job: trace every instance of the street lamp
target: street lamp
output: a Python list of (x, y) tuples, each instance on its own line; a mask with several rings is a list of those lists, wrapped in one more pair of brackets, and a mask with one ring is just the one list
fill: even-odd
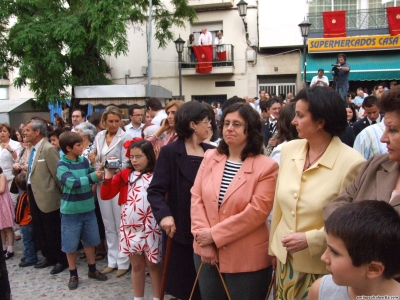
[(179, 95), (182, 99), (182, 73), (181, 73), (182, 57), (183, 49), (185, 42), (179, 35), (179, 37), (178, 39), (174, 41), (176, 47), (176, 51), (178, 52), (179, 73)]
[(248, 32), (247, 21), (246, 23), (245, 18), (247, 14), (247, 9), (248, 3), (247, 3), (243, 0), (241, 0), (237, 5), (240, 17), (241, 17), (245, 27), (246, 36), (246, 40), (248, 40)]
[(304, 19), (303, 22), (298, 25), (300, 27), (302, 38), (303, 36), (303, 52), (304, 70), (304, 87), (307, 87), (306, 76), (306, 65), (307, 67), (306, 58), (306, 46), (307, 38), (309, 34), (309, 31), (312, 24), (308, 22)]

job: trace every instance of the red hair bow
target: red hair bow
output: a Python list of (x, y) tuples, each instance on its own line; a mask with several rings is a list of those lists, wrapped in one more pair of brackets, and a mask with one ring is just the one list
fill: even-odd
[(131, 140), (126, 141), (123, 145), (125, 149), (127, 149), (125, 156), (128, 158), (130, 157), (130, 149), (129, 149), (132, 144), (141, 140), (143, 140), (143, 138), (138, 137), (136, 138), (135, 138)]

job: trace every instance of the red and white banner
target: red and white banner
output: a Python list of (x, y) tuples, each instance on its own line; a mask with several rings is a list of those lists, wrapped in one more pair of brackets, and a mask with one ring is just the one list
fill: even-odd
[(342, 10), (343, 11), (338, 11), (322, 12), (323, 17), (324, 29), (324, 38), (328, 38), (345, 37), (347, 36), (346, 29), (346, 11)]
[(390, 33), (390, 35), (394, 36), (395, 35), (399, 35), (400, 33), (400, 6), (395, 6), (397, 7), (386, 7), (388, 24)]
[(206, 46), (193, 46), (192, 50), (193, 49), (195, 53), (197, 59), (196, 70), (197, 73), (210, 73), (212, 70), (213, 49), (213, 47), (211, 44)]

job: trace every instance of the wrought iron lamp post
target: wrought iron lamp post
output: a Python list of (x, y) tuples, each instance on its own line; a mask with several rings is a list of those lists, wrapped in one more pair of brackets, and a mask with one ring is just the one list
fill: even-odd
[(307, 40), (307, 36), (308, 38), (310, 28), (312, 24), (308, 22), (304, 19), (303, 22), (298, 25), (300, 27), (302, 38), (303, 36), (303, 60), (304, 64), (303, 68), (304, 72), (304, 87), (307, 87), (306, 74), (306, 70), (307, 64), (306, 60)]
[(182, 97), (182, 73), (181, 69), (182, 65), (182, 55), (185, 42), (179, 35), (179, 37), (178, 39), (174, 41), (178, 55), (179, 71), (179, 96)]

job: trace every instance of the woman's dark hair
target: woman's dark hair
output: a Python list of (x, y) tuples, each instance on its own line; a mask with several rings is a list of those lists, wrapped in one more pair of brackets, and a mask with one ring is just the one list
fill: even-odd
[(101, 120), (102, 114), (101, 112), (94, 112), (89, 116), (88, 121), (89, 122), (95, 126), (96, 127), (100, 124)]
[(277, 136), (278, 144), (280, 144), (284, 142), (285, 141), (290, 141), (296, 139), (298, 139), (298, 133), (295, 126), (292, 123), (293, 120), (295, 116), (295, 105), (297, 105), (293, 102), (294, 103), (289, 103), (284, 106), (280, 111), (278, 120), (277, 121), (277, 130), (278, 134)]
[(261, 119), (259, 115), (249, 104), (245, 103), (236, 103), (230, 106), (229, 106), (223, 111), (220, 122), (220, 136), (222, 139), (218, 146), (217, 151), (221, 154), (229, 155), (229, 147), (223, 139), (223, 124), (225, 119), (227, 115), (234, 112), (238, 112), (240, 116), (246, 121), (244, 132), (247, 133), (247, 141), (246, 145), (242, 151), (241, 156), (241, 160), (243, 161), (249, 156), (255, 156), (263, 153), (263, 143), (262, 124)]
[(198, 123), (202, 121), (203, 119), (207, 117), (211, 123), (215, 123), (215, 117), (214, 112), (212, 108), (209, 104), (197, 102), (199, 101), (194, 101), (196, 100), (184, 103), (177, 111), (175, 115), (174, 122), (174, 127), (177, 134), (179, 138), (185, 139), (189, 138), (193, 135), (194, 131), (190, 126), (190, 122)]
[(352, 110), (353, 114), (353, 116), (351, 120), (349, 120), (349, 122), (354, 124), (357, 120), (357, 118), (356, 107), (354, 103), (350, 103), (348, 104), (347, 104), (346, 108), (350, 108)]
[(382, 94), (381, 98), (379, 103), (380, 109), (387, 113), (388, 112), (393, 112), (397, 113), (398, 116), (400, 116), (400, 85), (398, 85), (389, 90)]
[[(148, 160), (148, 164), (146, 168), (141, 172), (141, 174), (150, 173), (152, 173), (154, 170), (156, 159), (153, 146), (152, 145), (149, 141), (145, 140), (140, 140), (131, 144), (129, 147), (129, 151), (132, 149), (137, 148), (141, 150), (146, 156)], [(131, 161), (129, 160), (128, 164), (128, 168), (133, 169), (133, 167)]]
[(384, 265), (383, 278), (390, 279), (400, 272), (400, 257), (397, 252), (400, 247), (400, 238), (399, 234), (400, 228), (400, 217), (393, 207), (384, 201), (368, 200), (363, 200), (350, 203), (336, 209), (328, 218), (325, 222), (325, 229), (326, 233), (342, 240), (352, 260), (352, 264), (356, 267), (371, 263), (373, 261), (380, 262)]
[(344, 102), (340, 95), (330, 87), (314, 86), (316, 87), (307, 88), (303, 89), (296, 95), (295, 99), (296, 101), (301, 100), (308, 103), (308, 109), (311, 114), (314, 121), (324, 120), (325, 124), (323, 129), (332, 136), (340, 136), (346, 129), (347, 125), (347, 115)]

